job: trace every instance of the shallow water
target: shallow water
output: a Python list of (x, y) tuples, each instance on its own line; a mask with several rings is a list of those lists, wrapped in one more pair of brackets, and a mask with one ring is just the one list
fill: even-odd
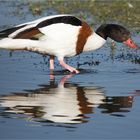
[[(140, 114), (140, 79), (139, 50), (133, 50), (125, 48), (121, 44), (117, 44), (114, 50), (110, 50), (110, 41), (104, 47), (94, 52), (86, 53), (80, 55), (73, 58), (67, 59), (67, 63), (78, 68), (80, 70), (80, 74), (71, 74), (60, 67), (57, 61), (55, 63), (55, 71), (51, 76), (48, 67), (48, 58), (38, 54), (24, 51), (14, 52), (12, 54), (8, 51), (4, 50), (0, 50), (0, 139), (39, 139), (43, 138), (54, 139), (103, 139), (108, 138), (113, 139), (138, 139), (140, 136), (139, 130)], [(134, 35), (135, 42), (140, 45), (139, 34)], [(0, 23), (3, 26), (2, 20)]]

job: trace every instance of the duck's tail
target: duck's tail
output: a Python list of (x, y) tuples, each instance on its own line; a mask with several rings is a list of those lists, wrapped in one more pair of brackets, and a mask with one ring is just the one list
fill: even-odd
[(15, 31), (16, 31), (18, 27), (14, 27), (0, 31), (0, 48), (5, 49), (11, 49), (15, 50), (16, 48), (20, 49), (18, 48), (24, 48), (22, 47), (17, 46), (17, 40), (16, 42), (11, 38), (9, 38), (9, 35)]
[(38, 46), (38, 41), (34, 40), (26, 39), (17, 39), (7, 38), (3, 38), (5, 39), (1, 39), (0, 42), (0, 49), (4, 49), (15, 50), (24, 50), (35, 51), (36, 47), (37, 49), (39, 45)]

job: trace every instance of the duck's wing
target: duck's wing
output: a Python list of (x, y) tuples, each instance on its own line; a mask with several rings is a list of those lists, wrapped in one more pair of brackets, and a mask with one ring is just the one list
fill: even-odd
[(18, 25), (12, 28), (1, 31), (0, 32), (0, 37), (18, 38), (25, 39), (38, 39), (40, 36), (48, 34), (41, 31), (45, 31), (41, 29), (46, 28), (50, 25), (61, 23), (74, 25), (75, 26), (81, 26), (82, 22), (77, 18), (71, 15), (56, 15), (54, 16), (50, 16), (41, 18), (37, 20), (33, 21)]
[(0, 31), (0, 37), (2, 38), (10, 36), (9, 35), (23, 27), (27, 26), (26, 25), (22, 25), (20, 26), (15, 26), (4, 30)]
[(39, 34), (41, 34), (41, 33), (36, 26), (40, 23), (39, 22), (37, 19), (37, 21), (24, 23), (25, 24), (18, 25), (8, 29), (0, 31), (0, 38), (9, 37), (9, 38), (13, 38), (16, 39), (14, 38), (28, 39), (32, 39)]
[(8, 29), (3, 29), (5, 30), (0, 31), (0, 38), (8, 37), (11, 38), (16, 38), (21, 36), (21, 32), (23, 32), (24, 35), (24, 31), (27, 31), (25, 30), (29, 31), (33, 30), (33, 26), (34, 27), (41, 22), (47, 19), (52, 18), (54, 17), (52, 16), (48, 16), (46, 17), (45, 17), (32, 21), (20, 24), (12, 27)]
[(41, 33), (36, 26), (37, 26), (38, 23), (26, 23), (21, 25), (15, 26), (14, 27), (4, 30), (0, 31), (0, 38), (8, 37), (11, 38), (15, 38), (13, 39), (17, 38), (26, 39), (31, 39), (35, 38), (38, 34), (42, 34)]

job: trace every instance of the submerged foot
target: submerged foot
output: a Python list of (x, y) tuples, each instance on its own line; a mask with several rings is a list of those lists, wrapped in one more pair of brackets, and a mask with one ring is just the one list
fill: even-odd
[(77, 74), (81, 72), (79, 71), (75, 68), (71, 66), (69, 66), (69, 65), (65, 63), (63, 59), (62, 59), (60, 60), (59, 61), (60, 65), (64, 67), (66, 69), (73, 73), (76, 73)]
[(76, 74), (80, 73), (81, 72), (74, 68), (69, 71)]

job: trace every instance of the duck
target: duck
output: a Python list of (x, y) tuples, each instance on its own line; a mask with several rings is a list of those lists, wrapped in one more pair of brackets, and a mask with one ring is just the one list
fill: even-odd
[(55, 57), (57, 58), (60, 65), (72, 73), (79, 73), (81, 72), (77, 69), (67, 64), (64, 59), (66, 57), (72, 57), (88, 51), (93, 51), (100, 48), (105, 44), (108, 37), (117, 42), (120, 42), (131, 48), (138, 48), (138, 47), (134, 42), (131, 37), (130, 31), (128, 29), (121, 25), (117, 24), (102, 24), (102, 25), (98, 27), (96, 31), (94, 31), (86, 21), (77, 17), (73, 15), (65, 14), (62, 14), (58, 15), (54, 15), (43, 17), (39, 19), (21, 24), (12, 27), (4, 30), (0, 31), (0, 48), (4, 49), (13, 50), (25, 50), (38, 53), (49, 56), (49, 62), (50, 66), (49, 66), (51, 71), (54, 71), (55, 67), (54, 66), (54, 61)]

